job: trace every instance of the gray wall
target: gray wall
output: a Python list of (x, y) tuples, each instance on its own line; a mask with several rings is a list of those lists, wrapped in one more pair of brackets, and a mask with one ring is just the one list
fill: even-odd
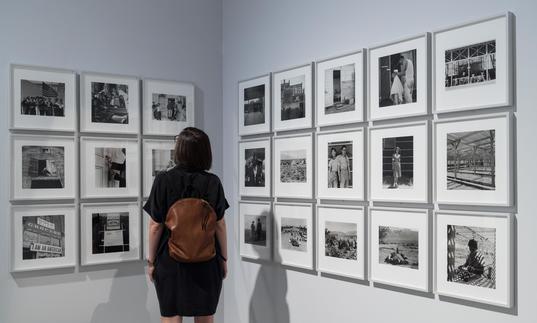
[[(285, 0), (260, 1), (242, 0), (224, 0), (223, 11), (223, 66), (224, 182), (232, 207), (229, 213), (234, 219), (230, 229), (230, 275), (225, 292), (225, 321), (237, 323), (256, 322), (392, 322), (396, 320), (403, 322), (534, 322), (537, 313), (534, 294), (537, 289), (535, 270), (537, 263), (535, 255), (537, 218), (535, 212), (535, 163), (536, 157), (534, 135), (537, 113), (535, 106), (535, 95), (537, 68), (534, 57), (537, 50), (535, 39), (537, 3), (533, 0), (519, 1), (461, 0), (445, 1), (415, 0), (404, 1), (338, 0), (329, 1)], [(237, 153), (237, 81), (284, 68), (332, 56), (392, 40), (504, 12), (510, 10), (516, 15), (517, 67), (517, 113), (518, 179), (518, 226), (517, 307), (508, 312), (474, 304), (448, 302), (407, 293), (284, 269), (277, 265), (241, 261), (239, 254), (237, 204), (238, 186)]]
[(221, 73), (221, 39), (221, 0), (135, 0), (129, 1), (107, 0), (89, 1), (79, 0), (46, 1), (34, 0), (14, 1), (0, 0), (0, 107), (2, 117), (0, 121), (0, 151), (4, 152), (0, 158), (2, 172), (0, 189), (0, 319), (2, 323), (52, 322), (63, 323), (92, 322), (157, 322), (160, 317), (154, 289), (146, 282), (144, 262), (140, 262), (76, 269), (73, 274), (70, 270), (51, 271), (14, 275), (10, 274), (8, 266), (9, 246), (8, 160), (9, 156), (8, 116), (9, 63), (15, 63), (65, 68), (69, 69), (124, 74), (192, 82), (197, 86), (196, 106), (202, 110), (196, 115), (199, 126), (206, 129), (212, 140), (215, 160), (214, 171), (220, 175), (222, 170)]

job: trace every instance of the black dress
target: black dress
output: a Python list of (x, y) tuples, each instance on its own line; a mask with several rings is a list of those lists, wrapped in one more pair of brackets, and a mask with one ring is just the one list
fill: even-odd
[[(165, 227), (159, 243), (155, 260), (154, 283), (160, 307), (161, 316), (165, 317), (180, 316), (204, 316), (213, 315), (216, 311), (222, 286), (223, 275), (218, 258), (220, 254), (218, 241), (216, 241), (217, 256), (209, 261), (198, 263), (180, 263), (169, 256), (168, 243), (169, 230)], [(149, 198), (143, 209), (150, 215), (155, 222), (164, 223), (168, 209), (173, 203), (182, 197), (190, 197), (184, 195), (188, 186), (201, 193), (201, 197), (208, 201), (213, 207), (219, 221), (224, 216), (224, 212), (229, 206), (224, 194), (222, 184), (216, 175), (206, 172), (191, 172), (182, 168), (176, 167), (156, 175)]]

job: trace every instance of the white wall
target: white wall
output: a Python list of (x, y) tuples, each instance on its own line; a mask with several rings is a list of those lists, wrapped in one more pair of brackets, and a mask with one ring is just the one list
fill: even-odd
[[(225, 321), (234, 323), (259, 322), (402, 322), (534, 322), (537, 312), (534, 295), (537, 288), (536, 272), (537, 218), (534, 207), (536, 174), (535, 169), (536, 152), (534, 134), (537, 117), (535, 98), (537, 67), (535, 63), (537, 22), (535, 18), (537, 3), (533, 0), (518, 1), (462, 0), (443, 1), (419, 0), (398, 1), (348, 0), (317, 1), (305, 0), (284, 1), (223, 0), (223, 64), (224, 184), (232, 206), (228, 219), (233, 218), (230, 227), (230, 276), (225, 289)], [(504, 12), (510, 10), (516, 15), (517, 105), (518, 148), (517, 177), (518, 200), (517, 231), (518, 258), (517, 267), (517, 306), (509, 311), (463, 302), (459, 304), (396, 290), (382, 288), (286, 269), (274, 264), (260, 264), (241, 260), (238, 251), (238, 184), (237, 81), (284, 68), (348, 52), (373, 45)]]
[(115, 322), (157, 322), (160, 316), (154, 288), (146, 282), (144, 262), (138, 262), (69, 270), (49, 271), (11, 275), (8, 268), (9, 246), (9, 186), (8, 161), (9, 155), (8, 116), (9, 63), (15, 63), (65, 68), (80, 71), (91, 71), (132, 75), (192, 82), (197, 86), (196, 101), (198, 125), (207, 130), (213, 144), (216, 173), (221, 174), (222, 168), (221, 49), (221, 2), (217, 0), (135, 0), (129, 1), (107, 0), (53, 0), (49, 1), (31, 0), (0, 0), (0, 7), (0, 138), (1, 164), (0, 203), (0, 318), (1, 323), (23, 323), (44, 322), (67, 323), (90, 322), (94, 323)]

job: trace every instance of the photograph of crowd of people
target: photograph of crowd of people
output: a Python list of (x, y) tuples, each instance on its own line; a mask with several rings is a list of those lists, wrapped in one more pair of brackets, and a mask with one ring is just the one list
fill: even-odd
[(164, 94), (158, 93), (152, 93), (152, 102), (153, 120), (161, 120), (182, 122), (186, 122), (186, 96)]
[(251, 149), (245, 149), (245, 183), (244, 183), (246, 187), (265, 187), (265, 148), (253, 148)]
[(307, 252), (307, 231), (308, 231), (306, 219), (282, 217), (281, 220), (281, 248), (284, 249), (298, 251), (303, 252)]
[(129, 123), (128, 112), (128, 85), (97, 82), (91, 82), (92, 108), (92, 122), (97, 123), (112, 123), (127, 124)]
[(357, 223), (351, 223), (339, 222), (325, 221), (325, 256), (353, 260), (357, 260)]
[(244, 220), (244, 243), (262, 246), (266, 246), (267, 240), (267, 229), (266, 225), (267, 217), (266, 215), (252, 215), (246, 214)]
[(281, 96), (281, 121), (296, 119), (305, 117), (305, 75), (302, 75), (288, 79), (282, 79), (280, 84)]
[(64, 188), (65, 184), (65, 148), (60, 146), (22, 146), (22, 189), (57, 189)]
[(126, 148), (104, 148), (95, 148), (95, 186), (101, 188), (126, 188)]
[(99, 254), (129, 251), (129, 212), (118, 212), (116, 213), (92, 213), (92, 254)]
[(415, 269), (419, 269), (419, 231), (406, 228), (404, 228), (385, 226), (379, 226), (379, 264), (386, 264)]
[(355, 111), (355, 64), (349, 64), (348, 65), (340, 66), (325, 70), (324, 103), (325, 114), (329, 114), (352, 111)]
[(416, 102), (416, 77), (416, 49), (385, 56), (379, 58), (379, 107), (383, 107), (411, 103)]
[(307, 179), (306, 176), (307, 167), (306, 158), (307, 151), (303, 149), (287, 151), (282, 151), (280, 155), (280, 181), (283, 183), (305, 183)]
[(352, 151), (353, 147), (351, 141), (347, 141), (343, 142), (332, 142), (328, 143), (328, 188), (352, 188), (353, 183), (352, 182), (353, 167), (352, 163), (353, 159)]
[(388, 189), (408, 189), (413, 187), (413, 183), (414, 163), (413, 159), (414, 155), (413, 136), (403, 136), (401, 137), (395, 137), (383, 138), (383, 163), (382, 167), (383, 173), (383, 188)]
[(152, 149), (152, 176), (155, 177), (159, 173), (167, 170), (171, 168), (175, 167), (174, 156), (174, 150), (162, 149)]
[(21, 114), (26, 115), (44, 116), (63, 117), (65, 116), (65, 83), (42, 81), (36, 81), (21, 79)]
[(247, 126), (265, 123), (265, 84), (258, 85), (244, 89), (244, 126)]
[(484, 130), (463, 132), (449, 133), (447, 135), (447, 190), (495, 190), (495, 129), (490, 130)]
[(48, 215), (44, 216), (22, 216), (22, 223), (23, 236), (22, 252), (23, 260), (63, 257), (65, 256), (65, 220), (64, 215)]
[(496, 289), (496, 228), (490, 228), (453, 225), (447, 225), (448, 250), (447, 255), (447, 273), (448, 271), (447, 281), (493, 289)]
[(492, 40), (485, 42), (471, 45), (445, 51), (445, 88), (454, 88), (472, 84), (482, 84), (496, 80), (496, 41)]

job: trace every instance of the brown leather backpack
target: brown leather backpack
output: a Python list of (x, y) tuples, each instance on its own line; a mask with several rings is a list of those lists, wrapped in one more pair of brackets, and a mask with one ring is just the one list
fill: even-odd
[(170, 256), (177, 261), (181, 262), (192, 263), (208, 261), (216, 256), (215, 240), (216, 224), (217, 216), (212, 206), (204, 199), (200, 197), (185, 197), (192, 195), (191, 177), (181, 197), (168, 209), (165, 224), (169, 231), (168, 247)]

